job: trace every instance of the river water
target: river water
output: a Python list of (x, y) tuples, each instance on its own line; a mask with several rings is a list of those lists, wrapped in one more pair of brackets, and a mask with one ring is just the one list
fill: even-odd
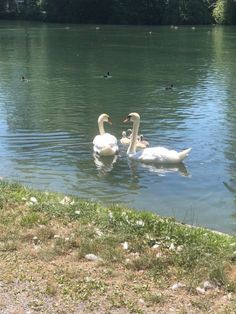
[[(236, 221), (236, 27), (180, 27), (176, 29), (169, 27), (149, 27), (43, 24), (27, 22), (12, 22), (0, 21), (0, 176), (12, 181), (16, 181), (43, 190), (58, 191), (106, 203), (120, 203), (134, 208), (148, 210), (164, 216), (172, 216), (181, 221), (235, 234)], [(118, 158), (102, 160), (93, 157), (92, 140), (98, 132), (97, 117), (105, 111), (112, 117), (113, 125), (105, 125), (106, 130), (120, 139), (122, 131), (132, 126), (121, 123), (125, 116), (134, 110), (141, 115), (140, 131), (152, 146), (163, 146), (178, 150), (192, 146), (192, 150), (184, 165), (168, 167), (146, 165), (128, 160), (125, 147), (120, 147)], [(175, 87), (171, 90), (164, 89), (171, 84)], [(111, 78), (103, 77), (109, 70)], [(22, 81), (22, 75), (28, 80)]]

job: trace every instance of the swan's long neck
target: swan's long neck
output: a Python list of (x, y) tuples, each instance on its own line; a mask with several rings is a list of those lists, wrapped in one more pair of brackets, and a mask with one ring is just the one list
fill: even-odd
[(127, 154), (134, 154), (136, 151), (137, 141), (138, 133), (140, 122), (140, 120), (138, 119), (133, 122), (133, 124), (132, 135), (129, 147), (128, 146)]
[(98, 120), (98, 126), (100, 135), (101, 135), (105, 134), (104, 125), (104, 120), (100, 118)]

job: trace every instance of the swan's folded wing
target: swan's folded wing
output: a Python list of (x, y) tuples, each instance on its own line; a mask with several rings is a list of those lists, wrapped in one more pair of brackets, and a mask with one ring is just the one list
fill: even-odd
[(112, 135), (108, 133), (106, 133), (102, 135), (98, 135), (94, 138), (93, 143), (96, 147), (101, 148), (108, 146), (112, 147), (113, 146), (117, 146), (117, 139)]
[(166, 163), (173, 162), (171, 163), (178, 162), (179, 160), (178, 153), (174, 150), (170, 150), (163, 147), (154, 147), (152, 148), (147, 148), (143, 150), (138, 158), (139, 159), (145, 162), (146, 161), (154, 162), (156, 161), (162, 163)]

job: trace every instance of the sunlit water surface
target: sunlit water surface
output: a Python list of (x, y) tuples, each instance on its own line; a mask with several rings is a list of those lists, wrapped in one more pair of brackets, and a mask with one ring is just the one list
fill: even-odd
[[(15, 181), (44, 190), (60, 191), (66, 194), (75, 194), (87, 199), (99, 200), (103, 203), (121, 203), (134, 208), (149, 210), (162, 215), (175, 217), (181, 221), (231, 233), (235, 233), (236, 202), (236, 27), (198, 27), (194, 30), (190, 27), (181, 27), (177, 30), (166, 27), (142, 27), (100, 26), (100, 30), (93, 26), (27, 23), (19, 22), (0, 22), (0, 176)], [(178, 150), (192, 146), (192, 152), (182, 166), (158, 167), (129, 161), (126, 155), (126, 148), (120, 147), (119, 155), (114, 159), (95, 159), (92, 152), (92, 139), (98, 133), (97, 120), (100, 113), (107, 112), (112, 117), (113, 125), (106, 125), (106, 130), (120, 138), (122, 130), (132, 126), (121, 123), (125, 116), (132, 111), (140, 112), (141, 118), (140, 131), (153, 146), (159, 145)], [(111, 79), (102, 77), (108, 70), (111, 74)], [(174, 85), (173, 90), (164, 90), (170, 84)], [(29, 81), (20, 81), (24, 75)]]

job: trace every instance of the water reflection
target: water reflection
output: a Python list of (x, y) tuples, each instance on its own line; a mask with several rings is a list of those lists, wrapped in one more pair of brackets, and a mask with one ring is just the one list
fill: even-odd
[(157, 174), (161, 176), (165, 176), (167, 173), (171, 173), (178, 172), (178, 174), (185, 177), (189, 177), (190, 175), (186, 168), (184, 164), (180, 163), (182, 164), (170, 165), (154, 165), (142, 164), (142, 167), (146, 168), (151, 172), (157, 173)]
[[(224, 185), (230, 192), (235, 193), (236, 193), (236, 184), (232, 182), (230, 184), (226, 182), (223, 182)], [(231, 184), (232, 183), (234, 184)]]
[[(157, 174), (159, 176), (165, 176), (169, 173), (178, 173), (180, 176), (189, 177), (191, 176), (186, 167), (183, 163), (177, 164), (162, 164), (164, 165), (142, 163), (138, 163), (141, 167), (141, 168), (146, 169), (150, 172)], [(133, 164), (130, 168), (134, 177), (137, 176), (137, 170), (138, 169), (134, 170), (137, 166), (137, 161), (132, 161), (132, 165)]]
[(93, 154), (94, 162), (95, 164), (97, 169), (100, 176), (105, 176), (110, 172), (112, 171), (114, 163), (116, 163), (118, 157), (117, 155), (111, 156), (100, 156), (95, 153)]

